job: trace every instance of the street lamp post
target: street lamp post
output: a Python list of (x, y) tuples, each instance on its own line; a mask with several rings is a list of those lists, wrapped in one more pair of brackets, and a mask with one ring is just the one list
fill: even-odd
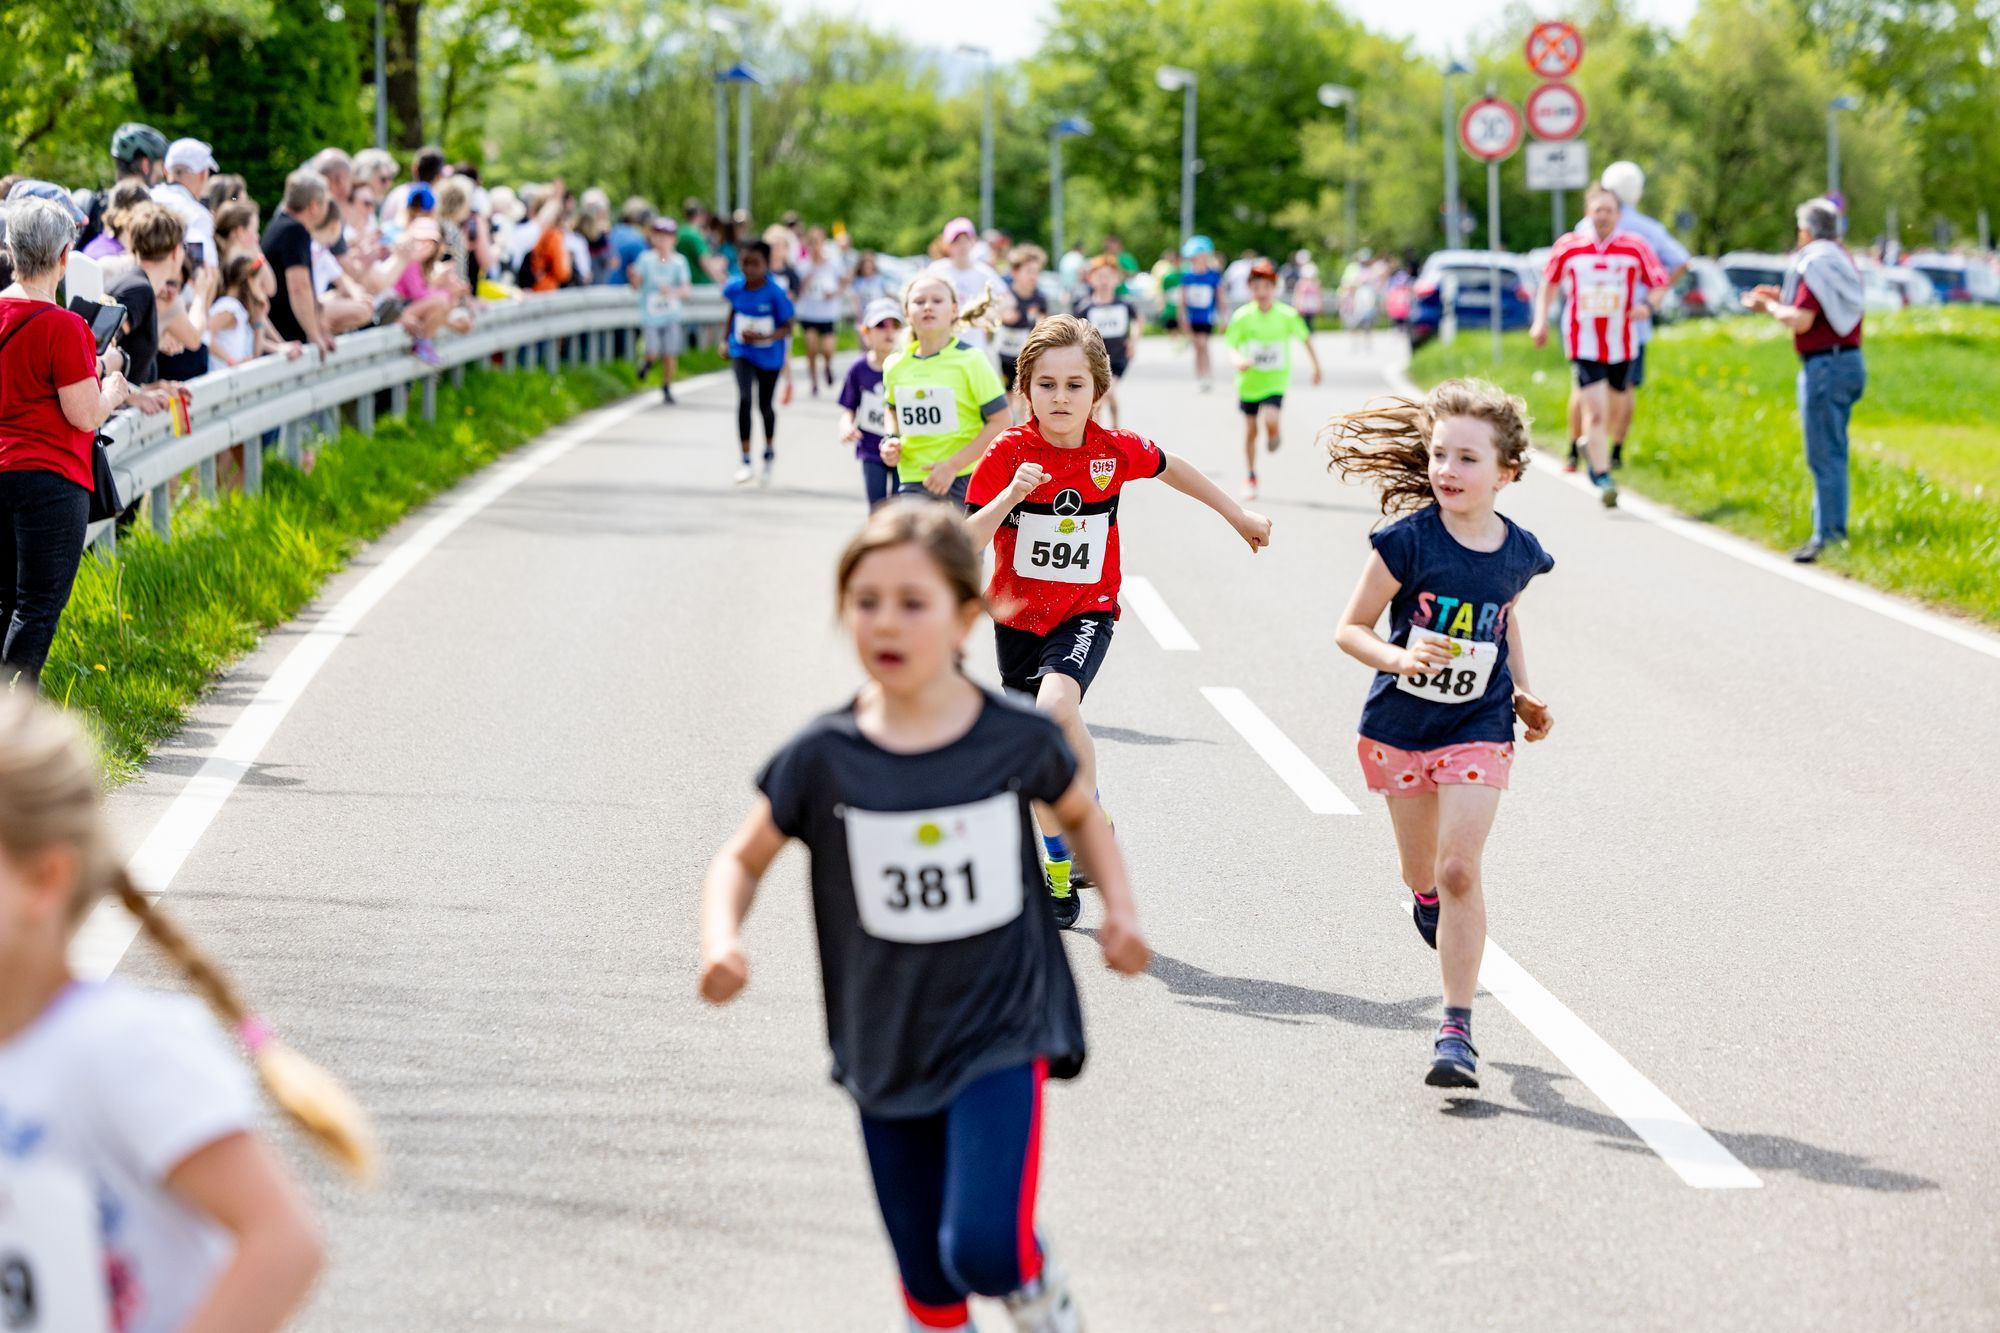
[(982, 46), (963, 44), (957, 49), (962, 53), (979, 56), (983, 62), (983, 109), (982, 118), (979, 223), (982, 234), (993, 228), (994, 157), (994, 139), (993, 58), (990, 50)]
[(1456, 129), (1451, 79), (1455, 76), (1472, 73), (1471, 68), (1455, 60), (1445, 68), (1443, 86), (1443, 131), (1446, 249), (1457, 247), (1463, 240), (1459, 210)]
[(1184, 113), (1181, 191), (1181, 243), (1183, 248), (1195, 233), (1195, 198), (1197, 102), (1198, 75), (1192, 69), (1164, 64), (1156, 72), (1156, 84), (1165, 91), (1182, 91), (1184, 95)]
[(1842, 95), (1829, 102), (1827, 116), (1827, 194), (1831, 199), (1840, 195), (1840, 161), (1838, 119), (1839, 112), (1856, 110), (1859, 104), (1854, 96)]
[(1062, 140), (1067, 137), (1090, 135), (1094, 130), (1089, 120), (1079, 117), (1071, 117), (1058, 122), (1050, 131), (1051, 201), (1051, 235), (1053, 258), (1057, 263), (1066, 252), (1063, 203)]
[(387, 134), (386, 56), (385, 0), (376, 0), (374, 34), (375, 88), (375, 147), (386, 148)]
[(1357, 138), (1357, 93), (1352, 87), (1330, 83), (1321, 85), (1318, 91), (1318, 101), (1328, 109), (1343, 109), (1347, 150), (1344, 195), (1343, 250), (1349, 257), (1355, 248), (1357, 208), (1354, 187), (1354, 161)]
[[(713, 76), (714, 94), (714, 116), (716, 140), (715, 175), (715, 214), (718, 221), (726, 220), (730, 213), (727, 86), (734, 69), (719, 72)], [(724, 37), (735, 37), (740, 47), (748, 25), (748, 17), (740, 11), (722, 7), (710, 7), (705, 14), (706, 24), (710, 31)]]

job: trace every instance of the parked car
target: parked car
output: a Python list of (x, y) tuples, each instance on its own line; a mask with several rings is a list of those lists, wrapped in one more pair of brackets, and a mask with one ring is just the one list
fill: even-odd
[(1724, 254), (1718, 262), (1731, 287), (1739, 300), (1757, 285), (1780, 287), (1791, 262), (1787, 256), (1761, 252), (1737, 251)]
[(1694, 257), (1689, 260), (1683, 272), (1670, 289), (1660, 311), (1661, 321), (1742, 314), (1744, 306), (1720, 262), (1704, 257)]
[(1950, 303), (2000, 304), (2000, 277), (1983, 258), (1933, 253), (1921, 253), (1906, 256), (1903, 266), (1917, 271), (1930, 280), (1940, 301)]
[[(1414, 285), (1406, 330), (1414, 349), (1436, 337), (1444, 320), (1447, 292), (1451, 295), (1453, 316), (1461, 326), (1488, 328), (1496, 299), (1492, 282), (1492, 258), (1489, 252), (1477, 250), (1447, 250), (1433, 253), (1425, 262)], [(1500, 291), (1497, 295), (1502, 330), (1525, 330), (1532, 322), (1534, 295), (1540, 276), (1521, 255), (1503, 254), (1499, 260)]]
[(1894, 266), (1882, 269), (1883, 276), (1897, 288), (1906, 307), (1940, 305), (1940, 299), (1936, 288), (1928, 277), (1915, 269), (1902, 266)]
[(1890, 279), (1884, 270), (1876, 266), (1868, 266), (1861, 269), (1863, 281), (1864, 309), (1871, 313), (1894, 311), (1904, 308), (1906, 303), (1902, 289)]

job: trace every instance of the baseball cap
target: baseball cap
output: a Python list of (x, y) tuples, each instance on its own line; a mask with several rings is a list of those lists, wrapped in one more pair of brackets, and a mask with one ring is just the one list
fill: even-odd
[(877, 298), (870, 302), (864, 313), (863, 323), (865, 327), (873, 328), (883, 323), (892, 321), (900, 324), (904, 322), (901, 309), (892, 298)]
[(1248, 271), (1247, 278), (1250, 282), (1261, 279), (1276, 282), (1277, 274), (1273, 265), (1267, 260), (1260, 259), (1254, 262)]
[(11, 202), (27, 198), (39, 198), (58, 204), (70, 217), (73, 225), (82, 226), (87, 220), (86, 214), (78, 206), (68, 190), (52, 182), (36, 179), (17, 181), (8, 193), (6, 201)]
[(976, 227), (968, 217), (960, 216), (947, 223), (943, 231), (943, 240), (949, 243), (961, 236), (976, 236)]
[(428, 210), (434, 210), (436, 206), (436, 197), (434, 191), (427, 185), (419, 183), (411, 185), (405, 197), (407, 207)]
[(205, 142), (191, 138), (184, 138), (173, 141), (167, 148), (163, 164), (169, 171), (184, 170), (217, 170), (218, 166), (210, 146)]
[(1195, 235), (1187, 240), (1182, 248), (1183, 257), (1191, 258), (1197, 255), (1214, 253), (1214, 247), (1212, 241), (1206, 235)]
[(677, 233), (678, 229), (678, 224), (674, 218), (662, 216), (654, 218), (649, 225), (650, 230), (658, 232)]

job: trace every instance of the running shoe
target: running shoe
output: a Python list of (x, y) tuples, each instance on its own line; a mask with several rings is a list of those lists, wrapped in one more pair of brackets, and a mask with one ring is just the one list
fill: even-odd
[(663, 401), (667, 404), (675, 404), (676, 402), (670, 385), (662, 385), (662, 391)]
[(1608, 509), (1618, 507), (1618, 487), (1608, 471), (1598, 475), (1595, 479), (1603, 506)]
[(1580, 442), (1573, 440), (1570, 445), (1568, 457), (1563, 469), (1564, 473), (1573, 473), (1579, 470), (1580, 456)]
[(1060, 929), (1071, 929), (1080, 918), (1081, 906), (1080, 896), (1072, 880), (1073, 860), (1044, 861), (1045, 879), (1050, 895), (1056, 921)]
[(761, 471), (758, 481), (758, 485), (763, 488), (767, 488), (772, 484), (774, 467), (774, 458), (767, 456), (763, 459)]
[(1277, 452), (1282, 442), (1281, 437), (1268, 437), (1266, 443), (1267, 449), (1267, 453), (1273, 453)]
[(1412, 889), (1413, 901), (1413, 918), (1418, 932), (1426, 944), (1434, 951), (1437, 947), (1436, 939), (1439, 917), (1439, 899), (1434, 891), (1427, 899)]
[(1478, 1053), (1461, 1030), (1454, 1024), (1442, 1026), (1434, 1042), (1434, 1060), (1425, 1080), (1428, 1086), (1477, 1089), (1479, 1085), (1477, 1074)]
[(755, 473), (750, 463), (746, 459), (734, 477), (734, 484), (740, 486), (750, 485), (755, 479)]
[(1622, 470), (1623, 462), (1623, 443), (1613, 443), (1611, 451), (1610, 467), (1614, 470)]
[(1256, 501), (1259, 497), (1257, 478), (1253, 474), (1246, 482), (1241, 491), (1241, 498), (1246, 501)]
[(1045, 1248), (1042, 1275), (1005, 1299), (1015, 1333), (1085, 1333), (1080, 1311), (1069, 1289), (1067, 1274), (1048, 1255)]
[(1207, 393), (1213, 390), (1213, 382), (1209, 380), (1203, 379), (1198, 382), (1198, 391), (1202, 393)]
[(642, 384), (647, 378), (652, 368), (652, 362), (641, 362), (636, 371), (635, 376), (635, 381)]

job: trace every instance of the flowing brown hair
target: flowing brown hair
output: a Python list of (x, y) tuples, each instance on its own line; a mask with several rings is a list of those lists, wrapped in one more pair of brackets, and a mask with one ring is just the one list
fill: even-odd
[(68, 716), (19, 688), (0, 698), (0, 849), (16, 860), (54, 846), (67, 846), (76, 850), (79, 867), (77, 887), (67, 910), (72, 931), (101, 897), (112, 894), (211, 1009), (220, 1022), (245, 1043), (264, 1088), (275, 1103), (348, 1170), (365, 1179), (372, 1171), (375, 1150), (366, 1117), (344, 1088), (325, 1071), (273, 1037), (216, 966), (131, 879), (115, 849), (102, 811), (97, 758), (92, 747)]
[(1428, 475), (1431, 441), (1438, 423), (1459, 416), (1487, 422), (1502, 470), (1511, 470), (1517, 478), (1528, 466), (1529, 420), (1524, 402), (1485, 380), (1458, 378), (1439, 383), (1421, 400), (1399, 397), (1378, 399), (1359, 411), (1334, 416), (1320, 432), (1319, 441), (1329, 454), (1329, 470), (1339, 472), (1343, 478), (1364, 477), (1378, 485), (1382, 512), (1386, 515), (1417, 510), (1436, 502)]
[[(990, 286), (969, 304), (960, 307), (957, 291), (951, 281), (941, 275), (927, 270), (912, 278), (904, 288), (901, 302), (907, 327), (909, 323), (908, 301), (915, 290), (926, 282), (934, 282), (942, 286), (950, 296), (954, 308), (953, 335), (975, 327), (989, 333), (998, 326), (998, 313), (994, 310), (995, 298)], [(913, 329), (910, 334), (910, 345), (914, 347), (918, 341)]]

